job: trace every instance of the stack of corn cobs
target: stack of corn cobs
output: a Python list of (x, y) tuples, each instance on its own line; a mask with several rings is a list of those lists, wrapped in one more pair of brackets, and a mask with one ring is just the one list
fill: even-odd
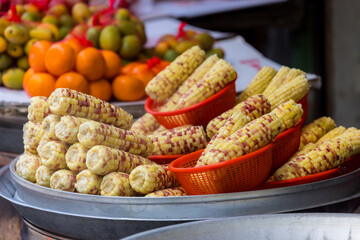
[[(172, 129), (164, 129), (151, 114), (145, 114), (133, 123), (133, 117), (122, 109), (88, 95), (67, 89), (56, 89), (49, 98), (37, 97), (32, 98), (29, 108), (28, 121), (24, 126), (24, 153), (19, 159), (16, 165), (16, 171), (18, 175), (30, 181), (43, 186), (66, 191), (109, 196), (143, 196), (147, 197), (170, 196), (183, 196), (187, 194), (167, 165), (156, 164), (147, 158), (151, 155), (166, 155), (187, 154), (201, 149), (205, 149), (195, 166), (203, 166), (229, 160), (255, 151), (269, 144), (282, 132), (298, 123), (304, 112), (299, 102), (311, 88), (303, 71), (283, 66), (277, 71), (269, 67), (263, 67), (236, 100), (236, 106), (209, 122), (205, 131), (203, 126), (183, 126)], [(198, 47), (193, 47), (183, 53), (146, 85), (146, 93), (160, 105), (159, 111), (172, 111), (187, 107), (200, 102), (217, 93), (236, 77), (236, 72), (230, 64), (214, 55), (206, 58), (205, 53)], [(341, 135), (330, 134), (322, 144), (317, 142), (322, 135), (329, 131), (335, 131), (335, 123), (330, 126), (320, 120), (312, 125), (303, 128), (299, 152), (269, 179), (280, 180), (327, 170), (339, 165), (360, 148), (360, 136), (357, 129), (351, 128)], [(326, 164), (321, 162), (326, 154)], [(309, 143), (317, 145), (310, 149)], [(307, 153), (302, 150), (309, 149)]]

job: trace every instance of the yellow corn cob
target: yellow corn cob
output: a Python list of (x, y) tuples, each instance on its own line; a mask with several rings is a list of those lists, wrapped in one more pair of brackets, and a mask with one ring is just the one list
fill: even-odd
[(52, 189), (56, 189), (64, 191), (73, 192), (75, 191), (76, 175), (72, 171), (62, 169), (64, 170), (59, 170), (54, 173), (50, 178), (50, 186)]
[(101, 195), (106, 196), (137, 196), (138, 194), (131, 188), (129, 180), (129, 174), (120, 172), (113, 172), (104, 176), (100, 187), (101, 191)]
[(36, 182), (35, 174), (37, 169), (40, 167), (40, 159), (38, 156), (30, 154), (25, 154), (20, 156), (16, 163), (16, 173), (21, 177), (27, 180), (32, 182)]
[(62, 169), (67, 167), (65, 157), (66, 152), (68, 147), (67, 144), (59, 141), (50, 141), (44, 145), (42, 149), (39, 153), (39, 155), (41, 159), (41, 163), (47, 167), (52, 170), (57, 170)]
[(50, 107), (46, 97), (36, 96), (37, 97), (32, 97), (30, 100), (30, 104), (28, 108), (28, 117), (29, 121), (35, 122), (37, 123), (41, 123), (44, 119), (46, 117), (50, 114), (51, 114)]
[(299, 69), (293, 68), (292, 68), (288, 73), (285, 78), (283, 82), (281, 83), (284, 84), (285, 84), (289, 82), (299, 76), (302, 75), (306, 76), (306, 73)]
[(124, 130), (113, 126), (93, 121), (88, 121), (80, 125), (78, 136), (79, 142), (84, 146), (90, 148), (96, 145), (103, 145), (121, 150), (126, 151), (130, 153), (146, 157), (150, 156), (153, 150), (153, 144), (150, 138), (128, 130)]
[(58, 88), (51, 94), (48, 100), (50, 107), (51, 112), (57, 115), (63, 116), (66, 115), (70, 115), (98, 121), (104, 123), (113, 125), (120, 128), (126, 129), (130, 129), (133, 120), (133, 116), (122, 109), (111, 104), (105, 101), (103, 101), (92, 96), (81, 93), (70, 89), (62, 88)]
[(206, 131), (209, 138), (213, 138), (213, 137), (219, 130), (224, 124), (227, 118), (231, 116), (235, 111), (242, 112), (245, 116), (250, 117), (251, 120), (253, 120), (269, 112), (270, 112), (271, 106), (269, 102), (267, 100), (263, 95), (255, 95), (251, 97), (250, 97), (244, 101), (236, 105), (236, 106), (220, 115), (209, 122)]
[(274, 69), (270, 67), (266, 66), (264, 66), (255, 76), (244, 90), (236, 99), (236, 104), (241, 102), (254, 95), (261, 94), (262, 94), (273, 78), (276, 74), (278, 72)]
[(44, 146), (49, 142), (51, 141), (45, 138), (41, 138), (41, 139), (37, 148), (38, 155), (40, 155)]
[(76, 179), (75, 188), (77, 192), (85, 194), (99, 195), (100, 193), (100, 186), (102, 179), (102, 177), (93, 173), (90, 170), (86, 169), (76, 175)]
[(305, 145), (310, 142), (314, 143), (329, 131), (336, 127), (334, 120), (329, 117), (322, 117), (315, 120), (309, 124), (301, 128), (300, 141), (299, 149), (300, 149)]
[[(318, 145), (326, 141), (334, 138), (339, 136), (345, 132), (346, 128), (342, 126), (338, 126), (340, 127), (335, 127), (335, 128), (329, 131), (316, 141), (316, 145)], [(306, 144), (304, 147), (307, 146)]]
[(294, 100), (291, 99), (281, 104), (272, 111), (281, 119), (282, 123), (283, 130), (286, 130), (296, 125), (296, 124), (300, 119), (302, 117), (303, 113), (302, 105), (301, 104), (297, 104)]
[(346, 138), (337, 137), (339, 138), (329, 140), (322, 143), (312, 150), (305, 154), (287, 163), (276, 171), (274, 175), (276, 180), (284, 180), (293, 178), (300, 177), (325, 171), (335, 168), (341, 164), (350, 156), (350, 152), (352, 148), (350, 141)]
[(276, 91), (281, 85), (282, 84), (286, 77), (286, 76), (290, 70), (290, 68), (285, 66), (282, 66), (278, 71), (270, 82), (269, 84), (263, 92), (262, 94), (267, 95), (272, 92)]
[(157, 129), (155, 129), (152, 133), (148, 135), (150, 137), (154, 135), (160, 134), (162, 132), (167, 130), (164, 126), (160, 125)]
[(148, 113), (146, 113), (143, 115), (134, 122), (130, 130), (139, 134), (144, 135), (148, 135), (150, 134), (157, 129), (160, 125), (154, 116)]
[(174, 93), (174, 92), (185, 79), (192, 74), (195, 69), (205, 60), (206, 56), (204, 51), (198, 46), (194, 46), (183, 53), (179, 56), (173, 61), (162, 71), (149, 82), (146, 87), (145, 90), (148, 96), (156, 102), (162, 102)]
[(92, 147), (87, 153), (86, 162), (87, 168), (96, 174), (101, 175), (105, 175), (111, 172), (116, 171), (122, 172), (129, 173), (136, 167), (140, 165), (155, 164), (155, 163), (145, 158), (126, 152), (112, 148), (100, 145)]
[(41, 128), (41, 123), (36, 123), (29, 121), (24, 124), (23, 129), (23, 138), (24, 148), (25, 152), (28, 152), (33, 154), (37, 154), (37, 148), (41, 140), (43, 133), (44, 132), (42, 126)]
[(357, 129), (353, 127), (346, 129), (346, 131), (338, 137), (346, 137), (350, 142), (352, 146), (351, 156), (356, 154), (360, 153), (360, 130)]
[(50, 169), (43, 165), (36, 170), (35, 179), (36, 177), (36, 184), (46, 187), (50, 187), (50, 178), (55, 172), (55, 171)]
[(185, 189), (181, 187), (175, 187), (173, 188), (169, 188), (161, 190), (155, 191), (144, 196), (146, 197), (163, 197), (180, 196), (186, 196), (188, 195)]
[(86, 163), (86, 156), (89, 149), (83, 146), (79, 143), (75, 143), (69, 147), (65, 155), (65, 159), (66, 161), (67, 167), (71, 170), (76, 174), (86, 169), (87, 168)]
[(179, 127), (172, 129), (167, 130), (159, 134), (152, 137), (152, 141), (154, 145), (154, 149), (152, 155), (165, 155), (186, 154), (205, 148), (207, 143), (206, 136), (204, 130), (202, 126), (185, 126), (183, 127)]
[(283, 85), (275, 91), (270, 93), (268, 94), (270, 95), (263, 95), (267, 98), (271, 105), (272, 110), (282, 103), (290, 99), (292, 99), (296, 102), (297, 102), (303, 98), (308, 92), (310, 88), (310, 86), (308, 80), (307, 80), (305, 75), (299, 75), (299, 76), (287, 83)]
[(51, 140), (59, 140), (55, 134), (56, 126), (60, 121), (60, 116), (55, 115), (51, 114), (52, 115), (49, 115), (44, 119), (42, 123), (42, 127), (44, 131), (43, 137), (48, 139)]
[(62, 116), (60, 120), (61, 121), (57, 123), (55, 127), (55, 134), (58, 139), (64, 142), (72, 144), (78, 142), (77, 135), (78, 134), (80, 125), (88, 120), (84, 118), (77, 117), (71, 116)]
[(270, 143), (278, 134), (282, 132), (282, 128), (281, 119), (277, 117), (273, 111), (254, 120), (247, 124), (242, 128), (237, 131), (208, 151), (206, 155), (204, 156), (200, 165), (208, 165), (225, 161), (250, 153), (259, 149)]
[(213, 66), (203, 78), (192, 86), (179, 100), (178, 105), (179, 109), (191, 106), (204, 100), (210, 97), (222, 89), (236, 77), (236, 72), (232, 65), (224, 60), (220, 58)]
[(143, 165), (135, 168), (130, 174), (129, 178), (131, 187), (137, 192), (144, 194), (147, 194), (155, 191), (160, 190), (167, 188), (176, 187), (180, 185), (174, 173), (169, 170), (167, 166), (155, 165)]
[(166, 102), (165, 104), (160, 107), (160, 111), (164, 112), (169, 111), (177, 110), (178, 108), (178, 102), (182, 95), (183, 95), (197, 82), (202, 79), (202, 78), (212, 67), (219, 59), (216, 54), (214, 54), (206, 59), (178, 88), (169, 98)]

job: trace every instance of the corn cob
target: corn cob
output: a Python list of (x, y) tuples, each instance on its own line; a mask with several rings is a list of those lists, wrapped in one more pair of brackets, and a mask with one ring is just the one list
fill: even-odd
[(169, 65), (149, 82), (146, 87), (145, 90), (148, 96), (156, 102), (162, 102), (174, 93), (174, 92), (185, 79), (192, 74), (197, 67), (205, 60), (206, 56), (204, 51), (198, 46), (194, 46), (183, 53), (179, 56)]
[(210, 97), (225, 87), (229, 83), (234, 80), (236, 76), (236, 72), (232, 65), (224, 60), (220, 58), (214, 65), (203, 78), (192, 86), (179, 100), (178, 105), (179, 109), (191, 106), (204, 100)]
[(202, 126), (185, 126), (183, 127), (179, 127), (172, 129), (167, 130), (159, 134), (152, 137), (152, 141), (154, 145), (154, 149), (152, 153), (154, 155), (167, 155), (182, 154), (186, 154), (205, 148), (207, 143), (206, 136), (204, 130)]
[(227, 118), (231, 116), (235, 111), (242, 112), (245, 116), (250, 117), (251, 120), (253, 120), (269, 112), (270, 112), (271, 106), (269, 102), (267, 100), (263, 95), (255, 95), (236, 105), (236, 106), (220, 115), (209, 122), (206, 131), (209, 138), (213, 138), (213, 137), (219, 130), (224, 124)]
[(236, 158), (249, 153), (257, 150), (263, 147), (271, 142), (278, 134), (282, 132), (282, 128), (281, 119), (277, 117), (274, 112), (270, 112), (250, 122), (211, 149), (204, 155), (202, 161), (198, 165), (208, 165), (225, 161)]
[(117, 172), (113, 172), (104, 176), (100, 187), (101, 191), (101, 195), (106, 196), (137, 196), (138, 194), (131, 188), (129, 180), (129, 174), (125, 173)]
[(122, 172), (129, 173), (136, 167), (140, 165), (155, 164), (155, 163), (147, 159), (140, 156), (134, 155), (130, 153), (108, 147), (99, 145), (93, 147), (87, 152), (86, 163), (87, 168), (96, 174), (101, 175), (105, 175), (111, 172), (116, 171)]
[(155, 191), (144, 196), (146, 197), (163, 197), (180, 196), (186, 196), (188, 195), (185, 189), (181, 187), (175, 187), (173, 188), (169, 188), (161, 190)]
[(286, 130), (296, 125), (296, 124), (300, 119), (302, 117), (303, 113), (302, 105), (301, 104), (297, 104), (294, 100), (291, 99), (281, 104), (272, 111), (281, 119), (282, 123), (283, 130)]
[(270, 67), (266, 66), (264, 66), (255, 76), (244, 90), (236, 99), (236, 104), (241, 102), (254, 95), (261, 94), (262, 94), (273, 78), (276, 74), (278, 72), (274, 69)]
[(43, 165), (36, 170), (35, 179), (36, 177), (36, 184), (46, 187), (50, 187), (50, 178), (55, 172), (55, 171), (50, 169)]
[(51, 114), (50, 107), (46, 97), (35, 96), (37, 97), (32, 97), (30, 100), (30, 104), (28, 108), (28, 120), (36, 123), (41, 123), (44, 119), (46, 117), (50, 114)]
[(55, 172), (50, 178), (50, 186), (52, 189), (56, 189), (64, 191), (73, 192), (75, 191), (76, 175), (72, 171), (63, 169)]
[(301, 128), (300, 141), (299, 149), (300, 149), (305, 145), (308, 143), (312, 142), (314, 143), (329, 131), (336, 127), (334, 120), (329, 117), (322, 117), (315, 120), (309, 124)]
[(86, 169), (76, 175), (76, 179), (75, 188), (77, 192), (85, 194), (99, 195), (100, 193), (100, 186), (102, 179), (102, 177), (93, 173), (90, 170)]
[(160, 190), (167, 188), (176, 187), (180, 185), (174, 173), (169, 170), (167, 166), (157, 165), (143, 165), (135, 168), (130, 174), (129, 178), (131, 187), (137, 192), (144, 194), (147, 194), (155, 191)]
[(307, 80), (305, 75), (299, 75), (299, 76), (287, 83), (283, 85), (275, 91), (268, 94), (269, 95), (263, 95), (267, 98), (271, 105), (272, 110), (282, 103), (290, 99), (292, 99), (296, 102), (297, 102), (303, 98), (308, 92), (310, 88), (310, 86), (308, 80)]
[(206, 59), (199, 67), (195, 69), (195, 70), (178, 88), (169, 98), (166, 102), (165, 104), (160, 107), (160, 111), (163, 112), (177, 110), (178, 108), (178, 102), (182, 95), (183, 95), (197, 82), (202, 79), (202, 78), (212, 67), (219, 59), (216, 54), (214, 54)]
[(152, 134), (147, 135), (150, 137), (154, 135), (160, 134), (162, 132), (167, 130), (168, 129), (163, 126), (161, 124), (159, 127), (152, 132)]
[(75, 143), (69, 147), (65, 155), (65, 159), (66, 161), (67, 167), (71, 170), (76, 174), (86, 169), (87, 168), (86, 163), (86, 156), (89, 149), (83, 146), (79, 143)]
[(360, 153), (360, 130), (357, 129), (353, 127), (346, 129), (346, 131), (338, 137), (346, 137), (350, 142), (352, 146), (351, 156), (356, 154)]
[(45, 138), (41, 138), (41, 139), (37, 148), (38, 155), (41, 155), (42, 150), (47, 143), (51, 141)]
[(84, 118), (77, 117), (71, 116), (62, 116), (60, 120), (61, 121), (56, 124), (55, 130), (55, 134), (58, 139), (64, 142), (71, 144), (78, 142), (77, 135), (78, 134), (80, 125), (88, 120)]
[(60, 116), (69, 115), (86, 118), (86, 119), (95, 120), (104, 123), (113, 125), (120, 128), (126, 129), (130, 129), (133, 120), (133, 116), (122, 109), (111, 104), (105, 101), (103, 101), (92, 96), (81, 93), (70, 89), (62, 88), (58, 88), (51, 94), (48, 100), (50, 107), (51, 112)]
[(350, 142), (347, 138), (343, 137), (338, 137), (338, 138), (326, 141), (319, 145), (315, 148), (307, 153), (287, 163), (276, 171), (274, 175), (275, 180), (284, 180), (293, 178), (300, 177), (325, 171), (332, 169), (342, 164), (350, 155), (351, 150), (352, 146)]
[[(339, 136), (345, 132), (346, 128), (342, 126), (338, 126), (340, 127), (335, 127), (335, 128), (329, 131), (316, 141), (316, 145), (318, 145), (326, 141), (334, 138)], [(308, 145), (308, 144), (304, 146), (304, 147)]]
[(55, 134), (56, 126), (60, 121), (60, 116), (55, 115), (51, 114), (52, 115), (49, 115), (44, 119), (42, 123), (42, 127), (44, 131), (43, 137), (54, 141), (59, 140)]
[(67, 144), (59, 141), (50, 141), (44, 145), (39, 155), (40, 156), (42, 165), (44, 165), (48, 168), (52, 170), (57, 170), (62, 169), (67, 167), (65, 157), (66, 152), (68, 148)]
[(84, 146), (90, 148), (96, 145), (103, 145), (125, 151), (134, 154), (146, 157), (150, 156), (153, 150), (153, 144), (150, 138), (136, 133), (129, 130), (125, 130), (108, 125), (93, 121), (88, 121), (80, 125), (78, 136), (79, 142)]
[(160, 127), (160, 125), (154, 116), (148, 113), (146, 113), (143, 115), (134, 122), (130, 130), (139, 134), (144, 135), (148, 135), (150, 134), (158, 128)]
[(20, 156), (16, 163), (16, 173), (21, 177), (31, 182), (36, 182), (35, 174), (37, 169), (40, 167), (40, 159), (38, 156), (30, 154), (25, 154)]
[(285, 66), (282, 66), (275, 75), (272, 79), (269, 84), (263, 92), (262, 94), (267, 95), (277, 90), (282, 84), (286, 77), (286, 76), (290, 70), (290, 68)]
[(24, 124), (23, 129), (23, 140), (24, 148), (25, 152), (28, 152), (33, 154), (37, 154), (37, 148), (41, 140), (44, 131), (43, 130), (40, 123), (36, 123), (29, 121)]
[(285, 78), (283, 82), (281, 83), (284, 84), (285, 84), (289, 82), (299, 76), (302, 75), (306, 76), (306, 73), (299, 69), (293, 68), (292, 68), (288, 73)]

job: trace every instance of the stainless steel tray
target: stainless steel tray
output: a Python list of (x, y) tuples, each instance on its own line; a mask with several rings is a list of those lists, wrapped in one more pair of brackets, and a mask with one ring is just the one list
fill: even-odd
[(180, 240), (184, 239), (191, 240), (216, 240), (220, 239), (225, 240), (241, 239), (254, 240), (262, 239), (273, 240), (301, 240), (305, 239), (310, 240), (337, 240), (360, 239), (360, 216), (354, 214), (312, 213), (296, 214), (259, 215), (255, 216), (246, 216), (187, 223), (152, 230), (134, 235), (123, 239), (124, 240), (146, 240), (150, 239), (165, 240), (171, 239), (174, 240)]
[(111, 239), (123, 237), (146, 230), (190, 221), (247, 215), (278, 213), (310, 210), (323, 206), (329, 206), (356, 200), (358, 205), (360, 194), (360, 169), (346, 175), (332, 179), (298, 186), (275, 189), (224, 194), (165, 198), (119, 197), (94, 196), (55, 190), (33, 184), (17, 176), (14, 168), (17, 158), (11, 164), (0, 171), (0, 195), (13, 203), (22, 216), (34, 224), (51, 232), (75, 238), (98, 239)]

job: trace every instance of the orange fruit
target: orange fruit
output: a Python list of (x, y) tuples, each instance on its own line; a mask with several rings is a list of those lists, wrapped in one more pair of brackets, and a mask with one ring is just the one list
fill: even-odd
[(112, 51), (106, 50), (102, 50), (101, 53), (105, 61), (105, 72), (104, 77), (108, 79), (112, 78), (119, 74), (121, 69), (122, 63), (121, 59), (119, 55)]
[(48, 72), (56, 76), (60, 76), (62, 74), (70, 71), (74, 69), (76, 56), (74, 50), (68, 45), (64, 43), (59, 42), (52, 45), (48, 50), (45, 55), (45, 65)]
[(49, 97), (51, 93), (55, 90), (55, 79), (51, 74), (47, 73), (35, 73), (28, 79), (27, 84), (27, 93), (30, 97), (37, 96), (42, 96)]
[(102, 55), (98, 49), (91, 47), (89, 47), (84, 49), (77, 55), (76, 60), (76, 71), (81, 74), (85, 76), (89, 81), (94, 81), (99, 79), (102, 78), (105, 72), (105, 61)]
[(34, 69), (35, 72), (42, 72), (46, 71), (45, 62), (45, 55), (48, 49), (51, 47), (52, 43), (49, 41), (42, 40), (35, 42), (31, 47), (28, 56), (29, 63), (30, 67)]
[(78, 73), (74, 72), (69, 72), (61, 75), (59, 77), (56, 81), (55, 86), (55, 88), (68, 88), (87, 94), (89, 94), (90, 90), (89, 88), (89, 84), (86, 79), (85, 77)]
[(112, 89), (111, 84), (108, 80), (104, 79), (100, 79), (102, 80), (93, 81), (89, 83), (90, 87), (90, 95), (105, 101), (109, 101), (111, 99), (112, 95)]
[(81, 50), (85, 49), (84, 48), (81, 44), (79, 40), (73, 37), (65, 39), (64, 38), (63, 42), (68, 45), (74, 50), (76, 56)]
[(161, 61), (161, 62), (153, 67), (152, 69), (153, 71), (156, 75), (164, 69), (170, 64), (170, 62), (162, 60)]
[(130, 73), (134, 67), (140, 64), (144, 64), (143, 63), (137, 62), (132, 62), (130, 63), (129, 63), (123, 67), (121, 69), (121, 74), (122, 74), (126, 75)]
[(29, 68), (25, 73), (23, 77), (23, 88), (26, 93), (27, 91), (27, 89), (28, 81), (33, 74), (35, 73), (34, 69), (30, 68)]
[(149, 69), (147, 64), (143, 63), (145, 64), (139, 64), (133, 67), (130, 73), (129, 74), (139, 79), (144, 83), (145, 86), (145, 88), (148, 83), (155, 75), (155, 74), (152, 69)]
[(112, 85), (113, 94), (116, 99), (120, 101), (134, 101), (139, 100), (143, 97), (145, 96), (145, 86), (141, 80), (129, 75), (119, 75), (113, 80)]

